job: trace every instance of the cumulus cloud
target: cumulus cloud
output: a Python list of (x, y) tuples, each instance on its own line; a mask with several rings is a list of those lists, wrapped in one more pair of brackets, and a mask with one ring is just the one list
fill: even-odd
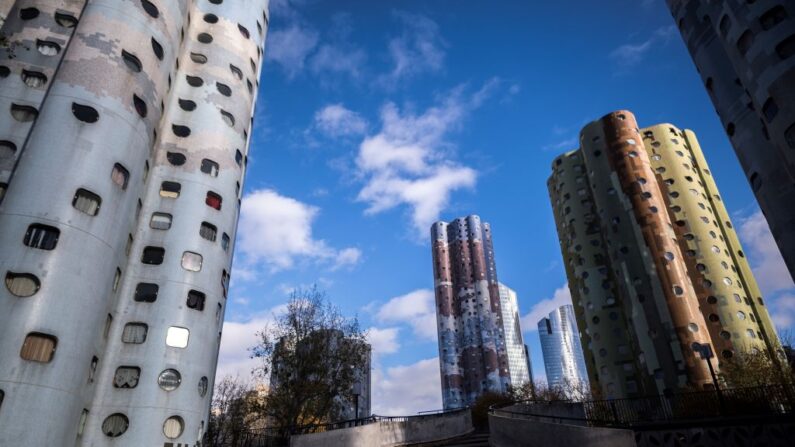
[(380, 356), (397, 352), (400, 347), (398, 340), (399, 328), (380, 328), (372, 327), (367, 330), (367, 339), (372, 348), (373, 356)]
[(345, 74), (355, 79), (360, 77), (362, 69), (366, 62), (366, 54), (362, 49), (342, 44), (322, 44), (310, 60), (310, 67), (315, 74)]
[(435, 307), (435, 299), (434, 292), (429, 289), (419, 289), (400, 296), (392, 298), (379, 309), (376, 315), (376, 319), (383, 323), (399, 323), (406, 324), (412, 327), (414, 334), (418, 337), (429, 340), (437, 340), (437, 329)]
[(635, 66), (642, 62), (651, 49), (655, 46), (665, 44), (677, 33), (675, 26), (672, 25), (656, 29), (645, 41), (639, 43), (629, 44), (623, 44), (612, 51), (609, 55), (610, 59), (625, 70)]
[(392, 67), (389, 72), (380, 76), (377, 81), (382, 87), (393, 88), (402, 81), (424, 73), (440, 72), (444, 68), (445, 53), (444, 49), (446, 45), (441, 36), (438, 25), (427, 16), (402, 12), (396, 12), (395, 17), (402, 24), (403, 29), (400, 35), (391, 39), (388, 46)]
[(738, 235), (741, 239), (750, 262), (757, 282), (768, 304), (771, 317), (777, 326), (783, 328), (791, 328), (795, 322), (795, 286), (774, 239), (764, 216), (761, 210), (757, 210), (748, 217), (739, 219)]
[(249, 348), (257, 344), (258, 340), (255, 334), (260, 331), (273, 321), (273, 314), (269, 312), (242, 322), (225, 321), (223, 328), (216, 376), (216, 380), (221, 380), (225, 375), (238, 376), (242, 378), (250, 378), (254, 369), (261, 366), (259, 360), (250, 358)]
[(330, 137), (341, 137), (355, 135), (362, 135), (366, 132), (368, 124), (366, 120), (359, 114), (348, 109), (343, 104), (330, 104), (317, 111), (314, 117), (314, 127), (324, 134)]
[(304, 70), (305, 64), (308, 57), (317, 45), (319, 37), (317, 32), (311, 28), (305, 27), (297, 22), (294, 22), (285, 29), (272, 30), (268, 32), (266, 57), (272, 61), (280, 65), (288, 78), (292, 79)]
[(438, 357), (422, 360), (413, 364), (390, 367), (385, 369), (377, 367), (373, 372), (372, 379), (373, 383), (379, 385), (372, 387), (373, 403), (372, 410), (374, 414), (383, 415), (411, 415), (419, 412), (440, 409), (442, 405), (441, 396), (441, 382)]
[(521, 325), (524, 332), (530, 332), (537, 331), (537, 327), (538, 321), (545, 317), (554, 310), (563, 305), (572, 304), (570, 292), (567, 284), (564, 285), (555, 290), (552, 297), (544, 299), (536, 303), (528, 313), (521, 318)]
[(451, 146), (446, 140), (448, 134), (459, 128), (468, 114), (482, 104), (500, 84), (500, 80), (495, 78), (486, 83), (481, 89), (467, 96), (462, 85), (454, 89), (436, 104), (418, 115), (407, 109), (402, 111), (393, 103), (386, 103), (380, 112), (381, 128), (377, 134), (367, 136), (360, 145), (355, 163), (359, 175), (366, 183), (357, 196), (357, 200), (368, 204), (366, 214), (376, 214), (405, 204), (411, 209), (411, 221), (420, 240), (425, 238), (429, 228), (448, 204), (452, 193), (457, 190), (474, 188), (478, 173), (473, 169), (453, 161), (450, 151)]
[(332, 269), (355, 265), (361, 259), (361, 252), (356, 248), (350, 247), (339, 250), (331, 247), (323, 240), (314, 239), (312, 225), (319, 212), (318, 208), (289, 197), (283, 196), (271, 189), (261, 189), (247, 194), (242, 201), (239, 225), (239, 248), (245, 270), (253, 270), (251, 266), (262, 262), (273, 272), (292, 267), (298, 259), (304, 259), (329, 263)]

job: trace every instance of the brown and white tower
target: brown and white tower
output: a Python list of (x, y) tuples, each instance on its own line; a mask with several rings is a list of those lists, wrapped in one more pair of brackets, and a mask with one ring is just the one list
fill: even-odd
[(244, 172), (268, 19), (266, 0), (3, 0), (0, 15), (7, 15), (1, 31), (12, 45), (0, 51), (0, 274), (5, 282), (0, 289), (0, 445), (28, 446), (59, 445), (123, 446), (195, 445), (205, 429), (220, 340)]
[(464, 407), (470, 405), (484, 392), (506, 392), (511, 382), (504, 334), (498, 282), (490, 227), (488, 223), (483, 223), (476, 214), (449, 222), (437, 222), (431, 228), (440, 366), (441, 372), (443, 403), (445, 409)]

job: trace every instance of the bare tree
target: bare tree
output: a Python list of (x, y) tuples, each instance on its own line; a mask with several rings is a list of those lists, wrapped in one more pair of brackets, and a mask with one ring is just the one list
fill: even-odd
[(783, 358), (774, 362), (766, 352), (758, 351), (741, 352), (736, 354), (730, 359), (725, 360), (721, 363), (720, 376), (727, 386), (735, 388), (780, 384), (793, 384), (793, 375), (789, 366)]
[(365, 334), (360, 330), (357, 318), (344, 318), (337, 308), (330, 304), (323, 293), (316, 286), (309, 289), (298, 289), (292, 292), (285, 312), (258, 333), (258, 344), (251, 348), (252, 357), (262, 360), (261, 366), (256, 372), (264, 379), (270, 381), (270, 389), (265, 399), (265, 412), (276, 425), (283, 427), (291, 427), (339, 420), (343, 407), (353, 400), (353, 386), (367, 364), (366, 359), (369, 352)]
[(256, 397), (256, 391), (250, 383), (238, 377), (226, 376), (215, 385), (211, 405), (211, 411), (207, 435), (207, 445), (237, 446), (244, 440), (245, 433), (250, 426), (252, 417), (260, 409)]

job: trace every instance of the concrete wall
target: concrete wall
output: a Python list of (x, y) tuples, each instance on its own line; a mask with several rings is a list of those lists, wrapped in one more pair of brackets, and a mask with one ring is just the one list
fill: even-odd
[(513, 418), (493, 415), (489, 415), (490, 433), (490, 447), (515, 447), (552, 445), (585, 447), (592, 446), (635, 447), (634, 435), (633, 431), (629, 430), (594, 427), (586, 427), (548, 421)]
[(290, 441), (290, 447), (336, 446), (341, 447), (389, 447), (441, 440), (456, 437), (471, 432), (473, 428), (470, 410), (446, 414), (408, 417), (400, 421), (392, 421), (382, 420), (367, 425), (318, 433), (297, 436), (293, 436)]

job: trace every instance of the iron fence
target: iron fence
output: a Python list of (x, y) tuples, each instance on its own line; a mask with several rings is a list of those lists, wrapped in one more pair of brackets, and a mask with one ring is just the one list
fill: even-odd
[(795, 409), (795, 387), (789, 384), (730, 389), (678, 393), (634, 398), (588, 401), (582, 402), (562, 401), (554, 402), (578, 411), (566, 411), (553, 414), (549, 411), (550, 401), (523, 401), (491, 407), (492, 414), (509, 417), (551, 419), (566, 422), (597, 426), (610, 426), (631, 428), (700, 420), (718, 419), (737, 419), (757, 417), (791, 415)]

